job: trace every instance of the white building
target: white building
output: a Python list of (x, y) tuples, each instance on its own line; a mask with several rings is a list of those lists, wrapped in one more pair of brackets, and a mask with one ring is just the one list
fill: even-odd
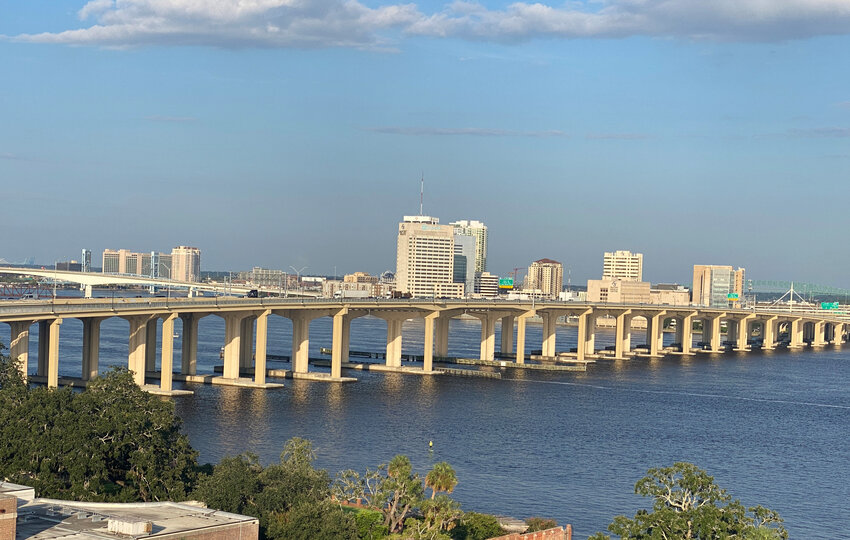
[(563, 266), (560, 262), (545, 258), (533, 262), (529, 267), (523, 288), (525, 290), (540, 290), (543, 297), (550, 298), (557, 298), (563, 288)]
[(499, 294), (499, 276), (487, 272), (483, 272), (475, 275), (475, 293), (479, 294), (483, 297), (497, 297)]
[(472, 293), (475, 289), (475, 275), (476, 239), (471, 236), (460, 235), (454, 234), (454, 258), (453, 281), (457, 283), (463, 283), (467, 294)]
[(172, 249), (171, 258), (171, 279), (178, 281), (191, 282), (199, 281), (200, 277), (200, 259), (201, 253), (199, 248), (186, 246), (179, 246)]
[(475, 264), (474, 271), (480, 273), (487, 270), (487, 262), (488, 230), (486, 225), (480, 221), (472, 220), (461, 220), (449, 223), (454, 229), (454, 235), (469, 236), (474, 237), (476, 242), (475, 253)]
[(427, 216), (404, 216), (404, 221), (399, 224), (397, 247), (396, 291), (402, 294), (408, 293), (413, 297), (434, 297), (436, 284), (453, 284), (454, 244), (454, 232), (451, 226), (439, 224), (438, 218)]
[(642, 272), (643, 254), (639, 253), (633, 253), (629, 251), (619, 250), (617, 251), (604, 253), (603, 268), (602, 279), (610, 279), (630, 281), (642, 281)]

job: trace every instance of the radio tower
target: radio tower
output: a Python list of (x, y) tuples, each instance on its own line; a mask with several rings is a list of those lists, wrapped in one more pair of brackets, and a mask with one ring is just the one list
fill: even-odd
[(421, 180), (420, 185), (420, 208), (419, 215), (421, 216), (425, 214), (423, 214), (424, 192), (424, 172), (422, 172)]

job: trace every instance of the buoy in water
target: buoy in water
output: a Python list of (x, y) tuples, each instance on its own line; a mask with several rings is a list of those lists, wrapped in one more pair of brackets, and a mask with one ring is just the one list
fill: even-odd
[(429, 441), (429, 448), (433, 448), (433, 441)]

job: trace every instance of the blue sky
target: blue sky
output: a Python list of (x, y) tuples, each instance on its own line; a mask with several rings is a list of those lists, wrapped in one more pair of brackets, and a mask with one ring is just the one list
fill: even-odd
[(5, 203), (0, 256), (12, 262), (33, 255), (41, 263), (77, 257), (80, 249), (168, 250), (179, 243), (201, 247), (204, 270), (308, 267), (307, 273), (378, 272), (395, 267), (395, 237), (401, 216), (418, 212), (420, 174), (426, 178), (425, 212), (443, 220), (480, 219), (490, 226), (489, 270), (502, 275), (543, 256), (564, 262), (577, 282), (600, 275), (603, 251), (626, 249), (645, 253), (645, 278), (655, 282), (689, 282), (693, 263), (746, 266), (749, 279), (798, 280), (850, 287), (850, 212), (850, 0), (614, 0), (544, 4), (499, 2), (397, 3), (369, 0), (125, 0), (120, 1), (0, 0), (0, 185)]

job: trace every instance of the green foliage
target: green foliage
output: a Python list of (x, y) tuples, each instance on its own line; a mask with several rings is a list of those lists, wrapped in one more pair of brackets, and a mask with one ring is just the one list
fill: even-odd
[(413, 508), (417, 507), (424, 497), (424, 489), (420, 477), (412, 472), (412, 466), (408, 457), (397, 454), (386, 467), (387, 476), (381, 479), (371, 503), (381, 509), (385, 517), (385, 524), (391, 532), (397, 532), (401, 529), (405, 519)]
[(468, 512), (464, 514), (456, 528), (451, 531), (451, 535), (454, 540), (485, 540), (507, 534), (494, 516), (486, 514), (482, 514), (474, 512)]
[(525, 520), (525, 521), (528, 526), (527, 532), (532, 532), (541, 531), (557, 527), (557, 522), (553, 519), (538, 517), (531, 517)]
[[(747, 509), (715, 484), (713, 478), (691, 463), (679, 462), (670, 467), (654, 468), (649, 470), (646, 476), (636, 483), (635, 494), (654, 498), (652, 511), (641, 510), (632, 518), (617, 516), (607, 529), (622, 538), (641, 540), (684, 538), (702, 540), (720, 538), (787, 539), (787, 532), (781, 524), (782, 520), (776, 512), (759, 506)], [(603, 540), (610, 537), (598, 532), (590, 540)]]
[(228, 512), (259, 517), (260, 512), (257, 503), (257, 498), (262, 489), (260, 474), (262, 470), (256, 455), (248, 453), (240, 456), (223, 458), (214, 468), (212, 474), (201, 478), (197, 489), (193, 495), (196, 499), (203, 501), (210, 507)]
[(267, 538), (277, 540), (358, 540), (356, 520), (351, 515), (345, 512), (337, 505), (328, 500), (323, 500), (318, 502), (300, 501), (286, 513), (275, 513), (270, 517), (267, 533)]
[(381, 512), (375, 510), (365, 509), (358, 509), (352, 513), (356, 522), (357, 532), (357, 538), (361, 540), (380, 540), (386, 538), (389, 533), (387, 527), (383, 524), (384, 518)]
[(187, 438), (179, 432), (180, 422), (174, 413), (173, 404), (144, 392), (133, 382), (131, 374), (125, 370), (115, 369), (92, 382), (87, 391), (75, 393), (68, 389), (27, 388), (16, 380), (7, 361), (2, 360), (0, 395), (0, 440), (9, 442), (0, 446), (0, 477), (34, 487), (40, 496), (63, 499), (123, 502), (185, 499), (197, 480), (196, 452), (190, 446)]
[(435, 498), (421, 502), (420, 510), (424, 518), (423, 521), (428, 528), (441, 531), (449, 531), (455, 528), (463, 515), (460, 504), (450, 498), (446, 495), (441, 494)]
[(446, 462), (440, 462), (435, 464), (431, 471), (428, 472), (425, 479), (425, 486), (432, 488), (432, 493), (431, 497), (433, 500), (437, 492), (442, 492), (451, 493), (458, 482), (454, 469)]

